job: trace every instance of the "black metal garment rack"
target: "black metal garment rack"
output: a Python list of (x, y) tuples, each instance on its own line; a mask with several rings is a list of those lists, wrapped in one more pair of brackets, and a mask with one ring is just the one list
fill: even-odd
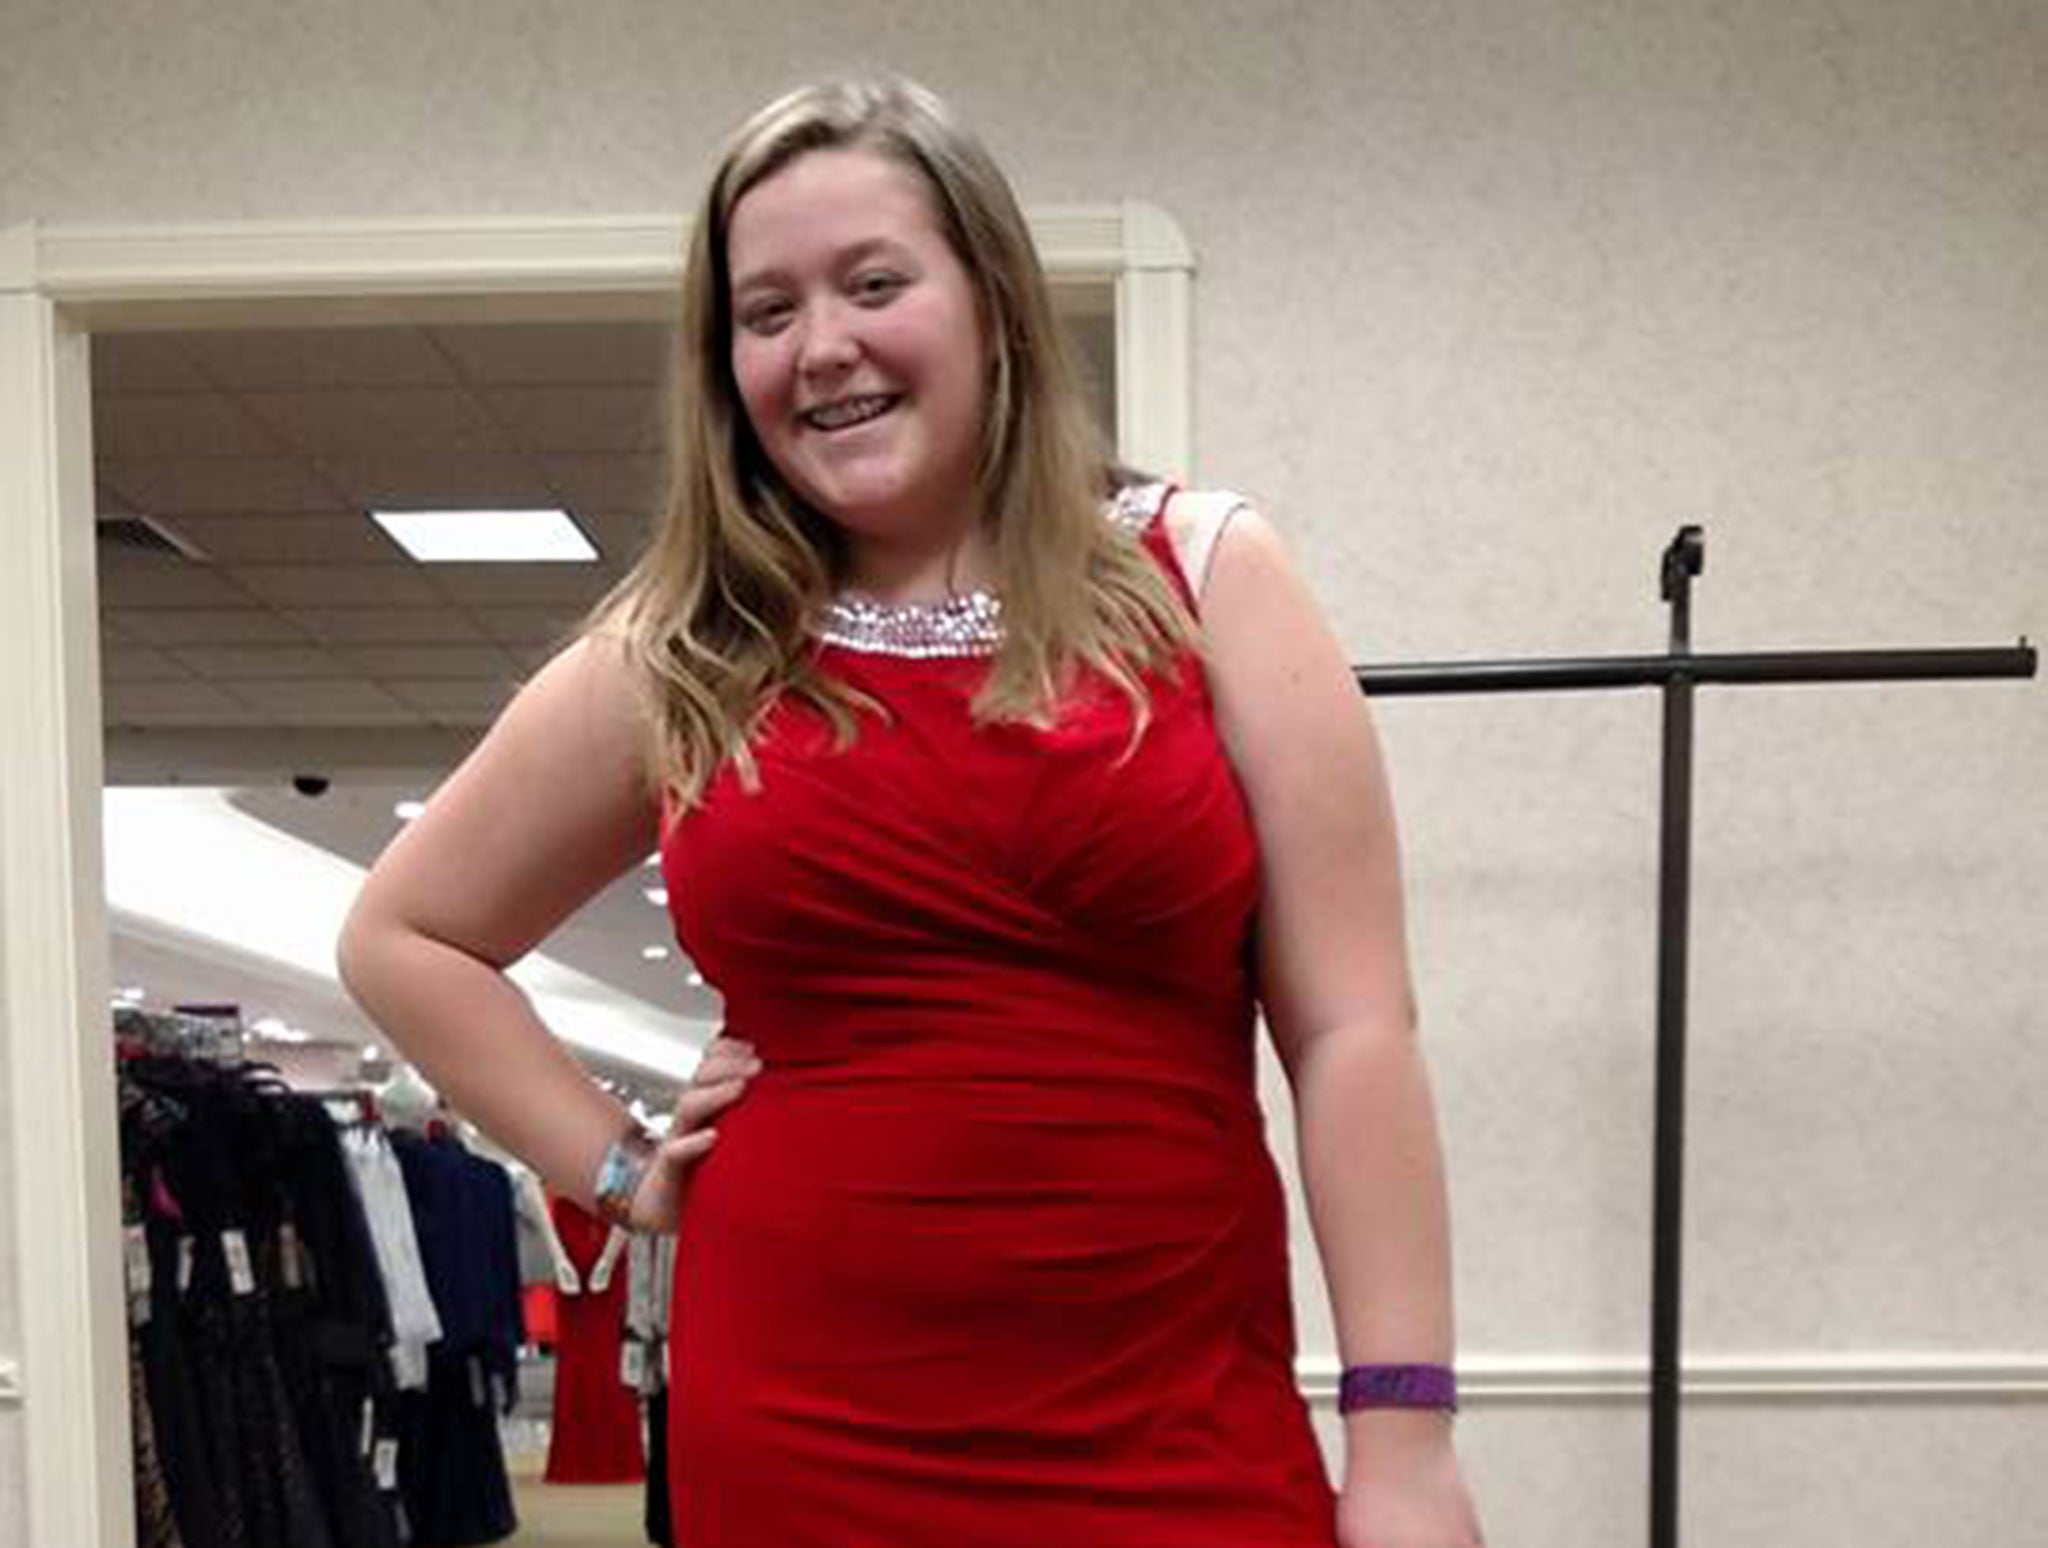
[(2031, 678), (2037, 674), (2037, 652), (2023, 637), (2014, 647), (1907, 650), (1869, 650), (1700, 655), (1690, 642), (1690, 584), (1704, 569), (1703, 529), (1685, 525), (1664, 551), (1660, 593), (1671, 609), (1669, 650), (1663, 655), (1369, 666), (1354, 670), (1359, 686), (1371, 696), (1566, 691), (1658, 686), (1663, 694), (1663, 727), (1653, 1207), (1650, 1506), (1650, 1548), (1677, 1548), (1687, 964), (1689, 921), (1694, 695), (1698, 686), (1863, 682), (1950, 679)]

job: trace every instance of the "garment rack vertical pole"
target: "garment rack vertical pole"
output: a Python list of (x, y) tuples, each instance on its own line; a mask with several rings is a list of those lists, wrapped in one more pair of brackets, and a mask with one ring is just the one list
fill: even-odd
[(1669, 649), (1662, 655), (1358, 666), (1353, 674), (1362, 690), (1375, 697), (1452, 693), (1583, 691), (1656, 686), (1663, 697), (1651, 1298), (1650, 1548), (1678, 1548), (1686, 1020), (1690, 883), (1694, 697), (1698, 686), (2028, 678), (2038, 673), (2037, 651), (2023, 638), (2012, 647), (1908, 650), (1866, 650), (1698, 655), (1691, 649), (1691, 581), (1704, 570), (1704, 534), (1698, 526), (1681, 527), (1662, 557), (1659, 591), (1671, 610)]

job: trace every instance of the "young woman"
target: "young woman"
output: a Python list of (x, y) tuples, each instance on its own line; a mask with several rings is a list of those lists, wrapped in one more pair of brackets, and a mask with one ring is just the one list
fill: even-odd
[[(1410, 996), (1392, 808), (1369, 720), (1336, 644), (1267, 524), (1237, 501), (1116, 478), (1090, 430), (1021, 214), (994, 163), (926, 92), (897, 83), (811, 87), (767, 107), (735, 136), (696, 221), (684, 281), (671, 506), (651, 549), (578, 640), (542, 671), (376, 867), (344, 933), (342, 969), (357, 998), (456, 1104), (566, 1191), (640, 1227), (679, 1232), (671, 1457), (679, 1539), (694, 1548), (1469, 1548), (1479, 1537), (1449, 1436), (1452, 1329), (1442, 1168)], [(731, 1037), (713, 1046), (666, 1142), (646, 1140), (551, 1037), (501, 972), (587, 897), (659, 844), (680, 940), (725, 999)], [(1295, 1092), (1303, 1175), (1345, 1362), (1347, 1468), (1334, 1498), (1294, 1378), (1285, 1206), (1254, 1093), (1254, 1007), (1261, 1007)]]

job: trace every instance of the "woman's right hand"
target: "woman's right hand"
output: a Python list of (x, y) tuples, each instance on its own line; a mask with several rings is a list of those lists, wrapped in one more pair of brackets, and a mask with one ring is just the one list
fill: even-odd
[(717, 1136), (711, 1121), (744, 1094), (748, 1081), (764, 1067), (749, 1043), (722, 1035), (710, 1042), (678, 1103), (667, 1136), (658, 1142), (656, 1153), (632, 1199), (630, 1215), (634, 1230), (672, 1234), (676, 1230), (691, 1170), (712, 1147)]

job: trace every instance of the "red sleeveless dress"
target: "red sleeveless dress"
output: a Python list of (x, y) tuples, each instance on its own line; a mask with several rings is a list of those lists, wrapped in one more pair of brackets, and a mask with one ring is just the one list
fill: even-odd
[(623, 1258), (602, 1293), (588, 1284), (610, 1235), (609, 1223), (558, 1196), (550, 1199), (550, 1214), (557, 1233), (584, 1287), (580, 1294), (558, 1297), (558, 1344), (550, 1439), (543, 1481), (552, 1484), (608, 1484), (638, 1482), (645, 1476), (639, 1397), (619, 1379), (627, 1277)]
[[(1152, 683), (1152, 722), (1131, 754), (1128, 703), (1108, 684), (1085, 686), (1054, 729), (972, 725), (968, 708), (988, 658), (884, 655), (826, 643), (828, 667), (888, 707), (842, 752), (816, 713), (798, 704), (772, 714), (757, 745), (763, 788), (748, 795), (728, 769), (665, 835), (661, 853), (679, 940), (725, 999), (729, 1032), (753, 1042), (765, 1063), (694, 1176), (679, 1235), (669, 1433), (677, 1540), (689, 1548), (1333, 1548), (1334, 1501), (1295, 1377), (1285, 1204), (1255, 1096), (1249, 939), (1260, 873), (1248, 812), (1220, 747), (1198, 663)], [(1186, 594), (1160, 519), (1157, 489), (1120, 507)]]

